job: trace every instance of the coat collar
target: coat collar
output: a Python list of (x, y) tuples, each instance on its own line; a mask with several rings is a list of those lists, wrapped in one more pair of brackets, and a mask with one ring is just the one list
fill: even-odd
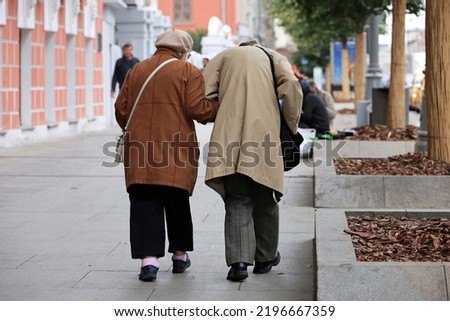
[(175, 58), (180, 59), (179, 55), (174, 51), (170, 49), (166, 48), (158, 48), (154, 54), (155, 55), (170, 55), (170, 56)]

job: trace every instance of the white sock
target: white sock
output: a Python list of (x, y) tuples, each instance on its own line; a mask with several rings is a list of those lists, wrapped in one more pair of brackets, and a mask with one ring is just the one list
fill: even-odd
[(157, 257), (146, 257), (142, 259), (142, 261), (141, 266), (143, 267), (149, 265), (151, 265), (157, 268), (161, 267)]

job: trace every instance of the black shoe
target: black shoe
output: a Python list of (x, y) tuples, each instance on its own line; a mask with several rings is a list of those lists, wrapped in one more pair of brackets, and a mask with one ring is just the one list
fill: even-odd
[(187, 253), (186, 256), (186, 261), (180, 260), (173, 260), (172, 258), (173, 263), (173, 267), (172, 272), (175, 273), (183, 273), (187, 268), (191, 266), (191, 262), (189, 257)]
[(273, 260), (265, 262), (255, 262), (255, 266), (253, 272), (253, 273), (258, 274), (263, 274), (268, 273), (271, 271), (272, 267), (277, 265), (280, 263), (281, 257), (279, 252), (277, 252), (276, 256)]
[(245, 263), (239, 262), (240, 263), (235, 263), (231, 265), (230, 269), (227, 276), (227, 279), (231, 281), (240, 282), (247, 278), (248, 276), (247, 270), (247, 266)]
[(157, 272), (160, 269), (152, 265), (147, 265), (143, 267), (141, 267), (141, 271), (139, 275), (139, 280), (146, 282), (149, 282), (155, 280), (157, 277)]

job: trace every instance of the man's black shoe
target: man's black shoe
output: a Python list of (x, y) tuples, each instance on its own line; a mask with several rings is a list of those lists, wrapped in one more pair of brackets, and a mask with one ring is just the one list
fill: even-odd
[(280, 263), (281, 257), (279, 252), (277, 252), (276, 256), (273, 260), (265, 262), (255, 262), (255, 266), (253, 272), (255, 274), (263, 274), (268, 273), (271, 271), (272, 267), (277, 265)]
[(235, 263), (231, 265), (229, 272), (228, 271), (227, 279), (231, 281), (240, 282), (247, 278), (248, 276), (247, 268), (247, 264), (240, 262), (239, 263)]
[(139, 280), (146, 282), (149, 282), (155, 280), (157, 277), (157, 272), (160, 269), (152, 265), (147, 265), (143, 267), (141, 267), (141, 271), (139, 275)]
[(173, 262), (173, 266), (172, 273), (183, 273), (187, 268), (191, 266), (191, 262), (189, 257), (186, 253), (186, 261), (180, 260), (172, 260)]

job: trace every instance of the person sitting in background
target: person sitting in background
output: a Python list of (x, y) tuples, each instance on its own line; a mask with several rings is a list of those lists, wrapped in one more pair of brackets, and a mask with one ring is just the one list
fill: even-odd
[(312, 92), (308, 81), (305, 80), (300, 81), (300, 85), (303, 91), (303, 105), (302, 112), (299, 124), (299, 128), (312, 128), (316, 130), (316, 135), (318, 136), (323, 135), (330, 131), (329, 120), (327, 110), (321, 99)]
[(337, 114), (334, 100), (331, 94), (317, 87), (316, 83), (313, 81), (309, 81), (310, 89), (310, 90), (320, 98), (325, 106), (328, 113), (328, 115), (330, 127), (332, 127), (333, 121)]
[(206, 67), (210, 60), (209, 58), (205, 57), (202, 59), (203, 67), (203, 69)]

